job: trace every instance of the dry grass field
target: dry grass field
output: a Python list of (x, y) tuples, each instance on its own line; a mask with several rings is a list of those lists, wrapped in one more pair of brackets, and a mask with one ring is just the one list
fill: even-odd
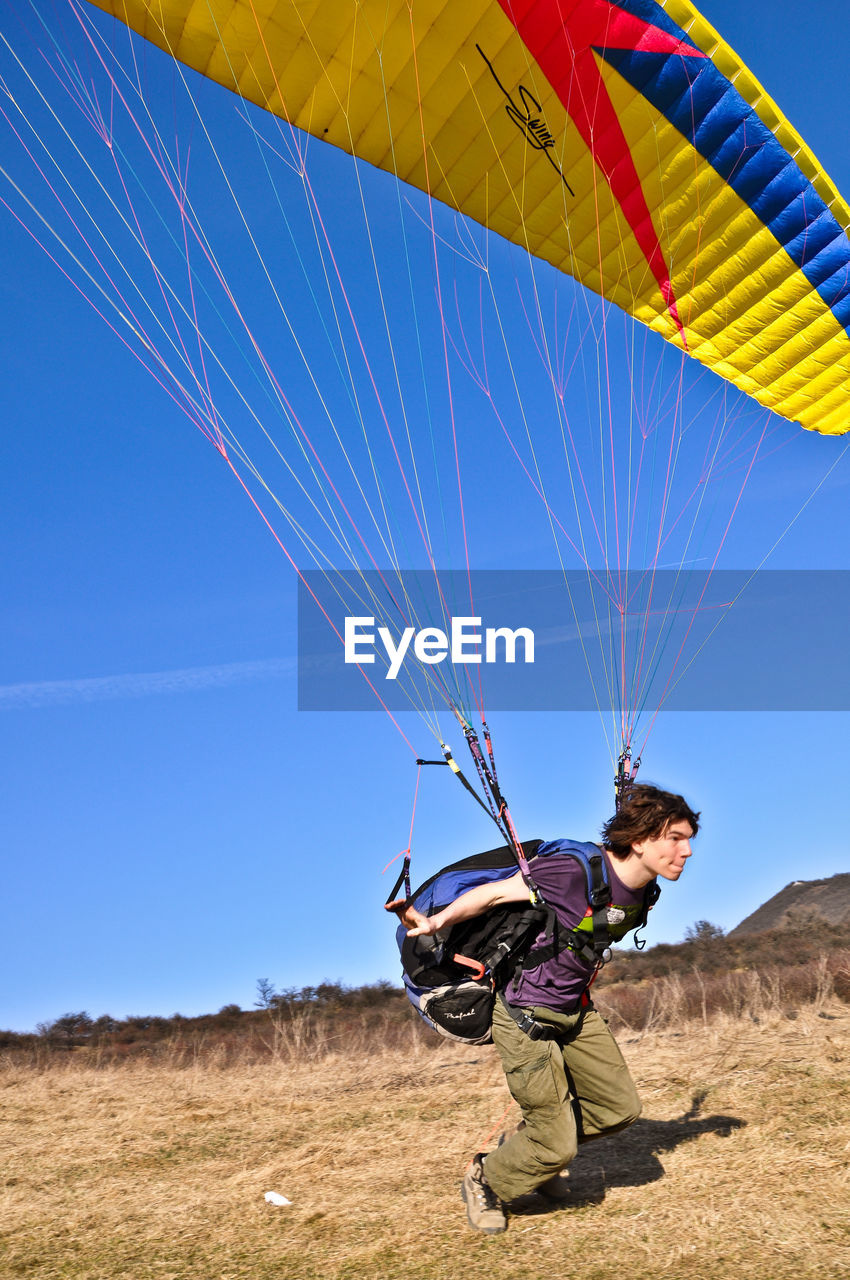
[[(0, 1071), (4, 1142), (0, 1275), (47, 1280), (393, 1280), (648, 1279), (693, 1280), (846, 1280), (850, 1273), (850, 1006), (828, 999), (790, 1016), (724, 1018), (619, 1037), (644, 1099), (644, 1116), (629, 1132), (582, 1148), (570, 1174), (571, 1200), (555, 1208), (535, 1195), (514, 1206), (508, 1233), (487, 1238), (469, 1231), (457, 1187), (468, 1157), (517, 1119), (492, 1048), (427, 1047), (411, 1032), (411, 1046), (381, 1053), (356, 1046), (315, 1056), (282, 1044), (276, 1057), (226, 1064), (213, 1053), (176, 1054), (157, 1062), (98, 1063), (84, 1050), (42, 1063), (7, 1060)], [(287, 1195), (292, 1206), (275, 1208), (262, 1199), (268, 1189)]]

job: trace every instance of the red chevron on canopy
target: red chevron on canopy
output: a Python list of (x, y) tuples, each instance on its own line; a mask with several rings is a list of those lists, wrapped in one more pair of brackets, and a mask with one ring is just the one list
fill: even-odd
[(608, 183), (659, 286), (668, 309), (686, 346), (687, 342), (672, 287), (669, 271), (626, 139), (602, 77), (595, 51), (610, 48), (705, 58), (701, 50), (606, 0), (574, 0), (570, 5), (554, 0), (500, 0), (501, 6), (559, 98)]

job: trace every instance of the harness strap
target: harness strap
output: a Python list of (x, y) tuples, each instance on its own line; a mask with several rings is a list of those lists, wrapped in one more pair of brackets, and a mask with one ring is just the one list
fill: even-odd
[(643, 950), (646, 944), (646, 939), (638, 937), (639, 931), (643, 929), (647, 923), (648, 913), (660, 897), (661, 889), (657, 882), (652, 882), (647, 888), (645, 893), (642, 914), (635, 928), (634, 945), (637, 951)]
[(463, 785), (469, 792), (484, 811), (492, 816), (491, 811), (487, 804), (483, 801), (474, 788), (466, 778), (452, 755), (450, 747), (441, 742), (441, 748), (445, 757), (445, 762)]
[(589, 904), (592, 910), (592, 951), (598, 964), (604, 960), (606, 951), (610, 952), (610, 937), (608, 923), (607, 909), (611, 902), (611, 891), (605, 875), (603, 856), (601, 852), (590, 856), (589, 862), (591, 873), (591, 886), (589, 896)]
[(581, 942), (577, 945), (573, 940), (576, 936), (572, 931), (568, 931), (569, 940), (563, 942), (563, 933), (556, 921), (552, 933), (552, 940), (529, 952), (515, 970), (515, 974), (523, 970), (536, 968), (557, 956), (564, 947), (574, 952), (588, 964), (597, 965), (606, 959), (604, 952), (609, 950), (607, 942), (600, 957), (590, 942)]
[(410, 880), (409, 875), (410, 857), (409, 853), (405, 855), (405, 859), (398, 877), (388, 896), (385, 905), (388, 905), (395, 900), (399, 890), (404, 883), (405, 889), (406, 901), (410, 901)]
[[(606, 880), (603, 856), (601, 852), (589, 858), (590, 876), (588, 887), (588, 902), (592, 912), (592, 938), (586, 941), (578, 930), (563, 930), (550, 907), (543, 930), (550, 940), (529, 951), (514, 971), (514, 975), (524, 970), (531, 970), (556, 957), (564, 947), (576, 953), (585, 963), (599, 967), (611, 958), (611, 936), (608, 923), (607, 910), (611, 902), (610, 887)], [(649, 911), (660, 895), (661, 890), (656, 881), (646, 886), (641, 913), (634, 927), (635, 934), (646, 925)], [(635, 948), (641, 951), (646, 941), (635, 937)]]
[(527, 1010), (513, 1006), (500, 994), (501, 1002), (509, 1015), (523, 1033), (527, 1035), (532, 1041), (556, 1039), (559, 1030), (554, 1026), (545, 1024), (534, 1019)]
[(489, 731), (484, 721), (485, 738), (492, 767), (488, 767), (481, 750), (477, 734), (470, 724), (464, 722), (459, 715), (467, 743), (478, 773), (494, 821), (513, 850), (519, 869), (535, 900), (539, 901), (540, 897), (531, 875), (529, 866), (520, 841), (513, 824), (507, 802), (500, 789), (495, 771), (495, 763)]
[(530, 870), (520, 841), (514, 826), (506, 800), (499, 787), (490, 731), (484, 719), (482, 723), (489, 764), (482, 753), (478, 737), (472, 725), (455, 705), (451, 703), (451, 708), (463, 732), (481, 783), (482, 790), (486, 798), (486, 804), (464, 776), (453, 759), (449, 748), (441, 742), (441, 748), (447, 762), (466, 788), (490, 815), (514, 853), (520, 872), (532, 895), (533, 901), (542, 901), (531, 877)]

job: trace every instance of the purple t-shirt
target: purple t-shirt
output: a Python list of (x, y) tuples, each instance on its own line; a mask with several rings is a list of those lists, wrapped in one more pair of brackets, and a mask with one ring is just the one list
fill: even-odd
[[(592, 977), (596, 967), (564, 945), (555, 957), (530, 970), (520, 970), (505, 988), (505, 995), (510, 1004), (522, 1007), (539, 1006), (559, 1012), (567, 1012), (576, 1006)], [(532, 876), (545, 902), (553, 910), (562, 929), (572, 931), (589, 912), (587, 897), (587, 877), (583, 866), (575, 857), (552, 855), (533, 859), (530, 863)], [(634, 890), (624, 885), (617, 875), (617, 861), (603, 850), (611, 891), (611, 906), (622, 909), (643, 903), (645, 888)], [(548, 940), (542, 931), (533, 945), (538, 947)]]

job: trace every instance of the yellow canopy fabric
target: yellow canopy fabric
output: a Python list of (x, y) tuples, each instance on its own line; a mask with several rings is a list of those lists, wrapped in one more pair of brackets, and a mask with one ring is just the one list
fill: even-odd
[(850, 429), (850, 212), (814, 158), (753, 76), (687, 0), (281, 0), (92, 0), (178, 60), (313, 135), (394, 174), (580, 280), (776, 412), (813, 430), (833, 434)]

